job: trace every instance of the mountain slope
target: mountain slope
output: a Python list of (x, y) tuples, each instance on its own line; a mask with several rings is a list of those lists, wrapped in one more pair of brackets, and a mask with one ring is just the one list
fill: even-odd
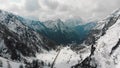
[(91, 54), (87, 57), (82, 62), (75, 66), (75, 68), (119, 68), (120, 64), (120, 51), (119, 53), (120, 47), (119, 48), (120, 42), (120, 10), (115, 11), (113, 14), (112, 14), (108, 16), (105, 20), (101, 21), (101, 23), (97, 26), (95, 30), (99, 30), (97, 35), (95, 35), (96, 33), (93, 34), (94, 40), (93, 39), (94, 43), (91, 43)]
[[(47, 52), (49, 54), (51, 51), (48, 50), (52, 50), (56, 53), (54, 53), (52, 58), (49, 57), (47, 58), (54, 59), (54, 55), (55, 57), (58, 51), (56, 51), (58, 48), (55, 50), (53, 50), (57, 47), (54, 42), (44, 36), (39, 33), (35, 29), (31, 28), (33, 26), (37, 24), (38, 26), (41, 30), (45, 30), (46, 28), (46, 26), (39, 21), (28, 20), (21, 17), (5, 11), (0, 10), (0, 60), (4, 68), (10, 66), (10, 67), (14, 68), (13, 64), (14, 64), (18, 65), (15, 67), (18, 68), (21, 64), (24, 65), (25, 68), (29, 68), (29, 67), (33, 68), (42, 67), (48, 67), (49, 64), (45, 61), (49, 61), (47, 59), (43, 60), (41, 59), (45, 57), (42, 57), (40, 58), (36, 56), (43, 56), (40, 54), (43, 54)], [(80, 59), (78, 54), (74, 51), (73, 52), (70, 48), (66, 48), (66, 47), (62, 49), (61, 55), (64, 55), (59, 58), (60, 59), (61, 57), (62, 59), (58, 61), (63, 63), (62, 64), (66, 63), (65, 64), (65, 68), (66, 67), (70, 68), (69, 67), (77, 63), (78, 59)], [(58, 24), (56, 25), (59, 31), (62, 32), (66, 27), (63, 22), (62, 24), (60, 20), (60, 23), (56, 23)], [(67, 55), (66, 54), (69, 56), (64, 59), (63, 58), (63, 57)], [(58, 64), (54, 67), (58, 67), (59, 66), (59, 62)], [(73, 58), (73, 60), (68, 60), (71, 58)], [(32, 26), (27, 26), (29, 24)], [(74, 58), (77, 56), (78, 56), (78, 58)], [(53, 62), (52, 59), (50, 62)], [(51, 66), (52, 63), (50, 63)], [(9, 66), (5, 66), (6, 65), (7, 65)], [(40, 28), (39, 26), (40, 24)], [(64, 28), (61, 28), (62, 27)], [(73, 63), (74, 62), (76, 63)], [(37, 65), (39, 66), (36, 66)]]
[(80, 24), (83, 22), (72, 20), (74, 21), (68, 20), (70, 21), (66, 21), (64, 22), (59, 19), (54, 21), (51, 20), (43, 22), (37, 21), (29, 21), (29, 23), (24, 22), (25, 24), (41, 34), (54, 41), (58, 44), (63, 44), (78, 43), (82, 43), (83, 41), (88, 35), (90, 31), (94, 26), (95, 28), (96, 23), (92, 22), (85, 24)]
[[(37, 52), (42, 52), (44, 50), (48, 50), (53, 48), (55, 44), (53, 42), (49, 40), (45, 37), (41, 35), (32, 29), (26, 26), (26, 24), (25, 26), (23, 22), (19, 20), (18, 16), (14, 15), (11, 13), (10, 13), (0, 10), (0, 48), (1, 46), (0, 51), (0, 56), (4, 57), (9, 59), (22, 61), (23, 60), (27, 60), (23, 58), (26, 56), (27, 58), (27, 56), (31, 57), (29, 56), (35, 56)], [(47, 43), (51, 43), (52, 45), (53, 46), (48, 46), (51, 45)]]

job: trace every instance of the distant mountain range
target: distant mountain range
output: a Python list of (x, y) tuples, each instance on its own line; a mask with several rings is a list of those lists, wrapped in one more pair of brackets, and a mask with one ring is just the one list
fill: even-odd
[(27, 20), (20, 17), (19, 16), (19, 20), (20, 20), (29, 27), (33, 29), (39, 33), (54, 41), (58, 44), (63, 44), (78, 43), (82, 43), (83, 41), (88, 35), (90, 31), (94, 26), (95, 28), (96, 22), (89, 22), (84, 24), (81, 19), (69, 19), (64, 22), (59, 19), (53, 21), (51, 20), (43, 22), (31, 20)]

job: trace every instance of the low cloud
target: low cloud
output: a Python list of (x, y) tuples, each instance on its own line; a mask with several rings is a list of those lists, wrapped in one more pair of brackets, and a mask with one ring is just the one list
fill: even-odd
[(84, 20), (88, 21), (89, 20), (99, 20), (105, 17), (113, 11), (117, 9), (118, 7), (119, 9), (120, 4), (120, 0), (23, 0), (19, 1), (11, 0), (0, 0), (0, 8), (4, 10), (10, 11), (19, 15), (24, 16), (35, 18), (37, 18), (44, 21), (44, 20), (55, 19), (59, 18), (63, 20), (70, 18), (78, 17), (79, 19), (79, 17), (83, 19)]
[(31, 11), (36, 11), (40, 9), (39, 0), (26, 0), (25, 3), (25, 9), (28, 11), (33, 12)]

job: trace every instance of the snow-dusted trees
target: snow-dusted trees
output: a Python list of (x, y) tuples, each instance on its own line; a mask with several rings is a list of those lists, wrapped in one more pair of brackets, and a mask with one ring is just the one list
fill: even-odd
[(31, 63), (29, 62), (26, 63), (25, 68), (43, 68), (44, 64), (44, 62), (42, 61), (40, 61), (36, 59), (37, 60), (33, 60)]

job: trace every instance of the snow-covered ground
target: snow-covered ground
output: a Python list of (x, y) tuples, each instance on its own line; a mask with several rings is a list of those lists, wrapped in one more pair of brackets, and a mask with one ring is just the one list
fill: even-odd
[[(89, 52), (88, 53), (84, 53), (81, 57), (81, 54), (77, 54), (77, 53), (70, 49), (70, 47), (65, 47), (63, 48), (62, 48), (56, 60), (54, 67), (59, 68), (69, 68), (74, 65), (78, 63), (87, 56), (88, 56)], [(50, 63), (51, 65), (54, 60), (58, 52), (57, 52), (53, 50), (52, 51), (39, 54), (37, 54), (37, 58), (43, 61), (47, 64)]]
[[(105, 35), (100, 38), (97, 42), (96, 46), (96, 50), (95, 50), (93, 58), (94, 58), (95, 62), (96, 64), (97, 62), (97, 68), (120, 68), (120, 47), (119, 46), (120, 44), (118, 44), (118, 47), (116, 45), (117, 45), (118, 41), (119, 43), (120, 38), (120, 19), (118, 19), (116, 23), (107, 30)], [(114, 49), (114, 52), (113, 50), (113, 46), (114, 48), (116, 46), (117, 48)]]
[[(23, 68), (24, 68), (24, 64), (18, 62), (14, 62), (4, 58), (0, 57), (0, 68), (19, 68), (22, 64)], [(1, 65), (2, 63), (2, 67)]]

